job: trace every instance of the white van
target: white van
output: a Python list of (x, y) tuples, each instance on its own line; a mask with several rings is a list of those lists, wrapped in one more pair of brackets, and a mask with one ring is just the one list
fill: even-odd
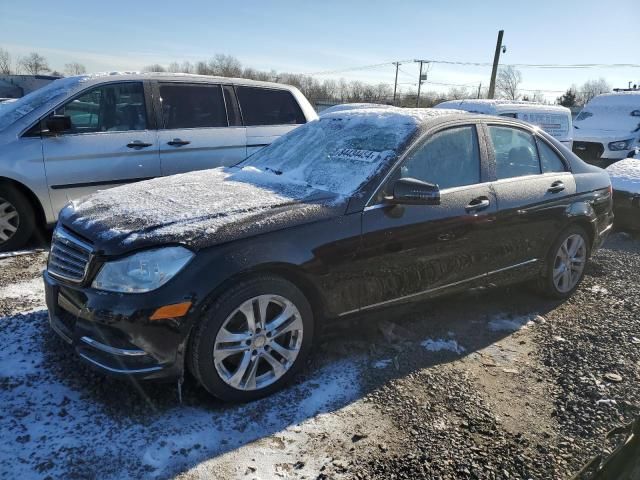
[(573, 130), (571, 112), (568, 108), (556, 105), (547, 105), (534, 102), (511, 100), (485, 99), (464, 99), (460, 100), (453, 100), (440, 103), (435, 108), (459, 109), (475, 113), (509, 117), (524, 121), (539, 127), (571, 149), (573, 140), (572, 135)]
[(292, 86), (248, 80), (195, 75), (156, 73), (115, 73), (77, 76), (59, 79), (0, 109), (0, 251), (22, 247), (36, 227), (55, 223), (59, 210), (69, 201), (105, 188), (160, 176), (235, 164), (300, 125), (318, 118), (313, 108), (299, 90)]
[(640, 149), (640, 91), (623, 91), (598, 95), (588, 102), (575, 120), (574, 129), (574, 144), (573, 151), (585, 161), (603, 167), (607, 166), (620, 159), (637, 156)]

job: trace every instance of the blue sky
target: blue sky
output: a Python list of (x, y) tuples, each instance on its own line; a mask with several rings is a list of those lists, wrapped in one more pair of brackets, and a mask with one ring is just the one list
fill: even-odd
[[(393, 1), (261, 1), (245, 0), (241, 2), (112, 0), (108, 2), (41, 1), (21, 0), (0, 2), (0, 45), (16, 57), (36, 50), (48, 58), (51, 68), (63, 69), (65, 63), (76, 61), (85, 64), (89, 71), (139, 69), (147, 64), (186, 60), (195, 61), (220, 53), (235, 55), (246, 67), (305, 73), (340, 70), (361, 66), (414, 58), (479, 62), (492, 62), (497, 31), (504, 28), (507, 51), (500, 63), (574, 64), (579, 63), (638, 63), (638, 0), (618, 0), (609, 4), (589, 0), (537, 1)], [(592, 78), (604, 77), (614, 86), (626, 86), (628, 81), (640, 82), (640, 68), (611, 69), (547, 70), (522, 68), (524, 89), (560, 90)], [(474, 86), (481, 82), (488, 83), (490, 69), (486, 67), (460, 67), (433, 64), (429, 72), (429, 81)], [(393, 82), (394, 67), (388, 66), (336, 73), (327, 76), (373, 82)], [(399, 79), (402, 89), (415, 88), (417, 65), (408, 63), (401, 67)], [(427, 89), (449, 88), (431, 85)]]

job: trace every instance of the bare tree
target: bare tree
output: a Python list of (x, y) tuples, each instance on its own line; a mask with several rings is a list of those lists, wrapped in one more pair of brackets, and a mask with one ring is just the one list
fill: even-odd
[(73, 63), (69, 63), (65, 64), (65, 73), (68, 75), (80, 75), (86, 73), (86, 69), (84, 65), (81, 64), (76, 62), (71, 62)]
[(0, 48), (0, 74), (12, 74), (11, 65), (11, 57), (8, 51), (4, 50), (5, 49)]
[(27, 56), (20, 59), (19, 64), (28, 74), (35, 75), (46, 72), (50, 70), (46, 58), (35, 52), (32, 52)]
[(471, 98), (472, 96), (467, 88), (463, 87), (451, 87), (445, 97), (449, 100), (458, 100), (462, 99)]
[(516, 100), (520, 98), (520, 95), (518, 91), (519, 86), (522, 81), (522, 75), (520, 71), (511, 66), (506, 66), (499, 70), (496, 82), (496, 86), (500, 96), (507, 99)]
[(589, 80), (584, 83), (581, 88), (578, 94), (577, 103), (583, 105), (587, 103), (596, 96), (600, 94), (610, 92), (612, 88), (610, 84), (603, 78), (596, 80)]
[(142, 70), (145, 72), (166, 72), (165, 67), (161, 65), (156, 63), (157, 64), (153, 64), (145, 66)]

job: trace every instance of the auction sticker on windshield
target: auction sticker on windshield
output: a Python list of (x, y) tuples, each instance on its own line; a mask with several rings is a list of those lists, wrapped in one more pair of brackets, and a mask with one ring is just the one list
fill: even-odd
[(340, 148), (334, 152), (333, 157), (346, 160), (352, 160), (361, 161), (369, 163), (372, 163), (379, 159), (380, 155), (380, 152), (373, 151), (348, 148)]

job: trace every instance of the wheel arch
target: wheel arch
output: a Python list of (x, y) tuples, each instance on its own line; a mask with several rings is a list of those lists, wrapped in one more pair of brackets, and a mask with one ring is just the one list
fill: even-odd
[(41, 228), (45, 226), (47, 222), (44, 208), (40, 200), (33, 190), (24, 184), (8, 177), (0, 176), (0, 187), (4, 185), (9, 185), (21, 192), (29, 201), (35, 214), (37, 227)]
[(565, 228), (574, 225), (579, 226), (585, 230), (589, 236), (589, 252), (591, 253), (595, 241), (597, 237), (597, 228), (596, 223), (597, 215), (590, 203), (583, 201), (572, 203), (567, 211), (567, 216), (569, 221)]

